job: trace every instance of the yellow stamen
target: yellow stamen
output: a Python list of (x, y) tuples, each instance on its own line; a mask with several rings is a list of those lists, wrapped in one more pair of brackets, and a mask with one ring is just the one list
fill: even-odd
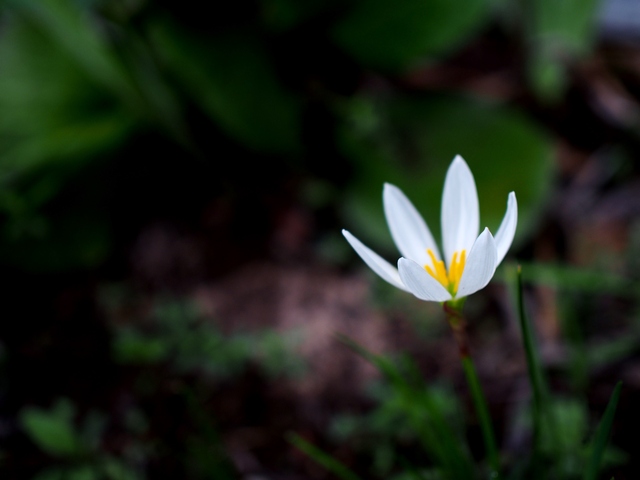
[(454, 252), (450, 265), (448, 279), (448, 283), (450, 284), (455, 282), (457, 265), (458, 252)]
[(424, 267), (427, 272), (447, 289), (452, 295), (456, 294), (465, 265), (466, 261), (466, 251), (462, 250), (454, 253), (450, 264), (448, 274), (443, 261), (437, 259), (434, 253), (431, 249), (427, 249), (427, 252), (431, 260), (433, 267), (426, 265)]
[(466, 251), (462, 249), (459, 253), (459, 257), (457, 257), (458, 252), (454, 253), (451, 265), (449, 271), (449, 277), (450, 287), (452, 292), (457, 292), (462, 274), (465, 266), (466, 260)]
[(434, 253), (431, 249), (427, 249), (427, 252), (431, 259), (433, 266), (434, 270), (428, 269), (428, 273), (444, 286), (447, 287), (448, 283), (447, 275), (445, 266), (443, 260), (437, 260)]

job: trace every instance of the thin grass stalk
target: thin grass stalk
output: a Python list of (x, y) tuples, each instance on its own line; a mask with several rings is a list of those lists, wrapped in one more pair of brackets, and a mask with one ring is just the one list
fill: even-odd
[(621, 391), (622, 386), (622, 382), (619, 381), (616, 385), (597, 429), (590, 447), (591, 453), (587, 463), (584, 475), (584, 480), (596, 480), (599, 472), (605, 451), (611, 432), (614, 417)]
[(555, 428), (552, 416), (551, 405), (546, 381), (536, 347), (536, 345), (530, 323), (527, 318), (524, 304), (524, 300), (522, 278), (522, 271), (521, 266), (517, 266), (517, 287), (516, 291), (519, 321), (526, 359), (529, 377), (533, 394), (533, 463), (536, 464), (536, 458), (540, 450), (541, 433), (544, 421), (547, 425), (552, 441), (555, 443), (558, 437)]
[[(459, 440), (449, 427), (440, 413), (440, 409), (431, 396), (427, 395), (421, 398), (422, 406), (428, 414), (426, 419), (418, 417), (413, 419), (417, 433), (426, 450), (434, 457), (435, 462), (441, 466), (445, 473), (445, 478), (460, 480), (466, 480), (473, 477), (474, 469), (465, 449), (461, 446)], [(397, 368), (385, 357), (374, 354), (344, 335), (338, 334), (337, 337), (340, 341), (367, 360), (379, 370), (395, 388), (397, 393), (401, 395), (410, 402), (415, 401), (415, 395), (410, 385)]]
[(342, 480), (361, 480), (361, 478), (342, 463), (329, 454), (320, 449), (314, 445), (308, 442), (298, 435), (294, 433), (287, 433), (287, 440), (296, 447), (338, 478)]

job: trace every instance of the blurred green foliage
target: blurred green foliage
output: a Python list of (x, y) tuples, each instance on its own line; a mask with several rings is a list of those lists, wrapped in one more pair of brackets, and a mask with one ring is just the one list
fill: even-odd
[[(333, 422), (332, 430), (340, 441), (349, 440), (369, 456), (370, 473), (377, 478), (454, 479), (489, 478), (485, 466), (470, 457), (463, 410), (455, 394), (449, 389), (434, 385), (425, 385), (416, 365), (405, 355), (399, 362), (372, 353), (346, 337), (341, 337), (342, 341), (378, 369), (384, 380), (374, 387), (375, 408), (366, 415), (341, 415)], [(596, 430), (591, 431), (589, 408), (581, 393), (571, 397), (550, 392), (538, 352), (538, 345), (526, 318), (521, 271), (511, 277), (518, 282), (515, 291), (532, 395), (531, 401), (520, 404), (516, 415), (508, 421), (518, 432), (530, 432), (531, 440), (526, 449), (501, 462), (511, 479), (595, 479), (604, 468), (626, 462), (627, 456), (621, 450), (608, 445), (622, 384), (617, 382)], [(297, 438), (294, 443), (309, 456), (341, 478), (357, 478), (343, 465), (328, 458), (324, 452)], [(406, 458), (407, 454), (420, 457), (419, 468)], [(420, 455), (412, 451), (418, 443), (423, 450)], [(426, 469), (422, 458), (425, 454), (429, 463)], [(471, 362), (470, 357), (461, 357), (463, 361)]]
[[(105, 206), (111, 188), (118, 188), (117, 177), (104, 186), (104, 173), (132, 144), (160, 156), (147, 132), (153, 131), (175, 145), (174, 169), (181, 169), (181, 156), (216, 165), (213, 186), (240, 180), (227, 176), (234, 161), (245, 162), (247, 171), (267, 160), (313, 177), (318, 170), (307, 161), (319, 150), (341, 155), (330, 164), (353, 173), (344, 191), (331, 194), (330, 203), (341, 206), (346, 221), (372, 239), (365, 222), (352, 223), (365, 216), (380, 228), (378, 201), (383, 180), (398, 183), (418, 205), (437, 210), (443, 170), (455, 154), (462, 153), (477, 174), (485, 224), (495, 229), (508, 188), (517, 191), (524, 224), (539, 209), (550, 182), (551, 141), (536, 122), (515, 105), (483, 99), (481, 95), (455, 95), (443, 90), (429, 94), (392, 87), (383, 93), (354, 82), (355, 76), (404, 75), (424, 65), (438, 66), (488, 28), (498, 25), (509, 35), (524, 35), (532, 85), (543, 97), (558, 96), (564, 88), (559, 76), (592, 45), (596, 2), (529, 1), (513, 6), (490, 0), (465, 0), (462, 5), (443, 2), (364, 0), (300, 3), (287, 0), (262, 0), (247, 11), (228, 5), (210, 28), (200, 28), (198, 11), (144, 1), (21, 0), (2, 3), (3, 30), (0, 36), (0, 108), (7, 113), (0, 121), (0, 260), (36, 271), (94, 267), (108, 259), (113, 247), (113, 218)], [(310, 106), (320, 103), (331, 118), (328, 130), (311, 112)], [(59, 199), (74, 190), (84, 201), (58, 207)], [(319, 175), (330, 182), (336, 177), (336, 170)], [(246, 153), (236, 161), (236, 146)], [(133, 166), (141, 160), (134, 157), (125, 159)], [(83, 173), (99, 167), (91, 177)], [(216, 133), (202, 136), (204, 128)]]
[(136, 469), (121, 460), (106, 453), (102, 449), (101, 441), (106, 425), (106, 417), (96, 412), (91, 412), (85, 417), (81, 428), (76, 425), (76, 407), (67, 399), (59, 399), (49, 410), (35, 407), (24, 407), (20, 414), (20, 423), (31, 440), (45, 452), (58, 460), (58, 464), (44, 469), (33, 478), (39, 480), (61, 480), (65, 479), (90, 480), (134, 480), (145, 478)]
[(43, 450), (52, 455), (57, 456), (72, 456), (81, 453), (82, 449), (82, 443), (76, 434), (72, 425), (73, 408), (68, 402), (61, 401), (49, 412), (34, 408), (26, 408), (21, 415), (21, 422), (31, 437)]
[(373, 450), (374, 459), (371, 463), (371, 469), (379, 478), (387, 478), (399, 457), (396, 451), (397, 443), (392, 446), (391, 442), (405, 441), (413, 439), (420, 445), (433, 467), (433, 474), (452, 479), (471, 479), (476, 475), (476, 470), (463, 429), (459, 406), (450, 392), (445, 389), (426, 385), (421, 374), (411, 359), (405, 356), (398, 362), (384, 356), (374, 354), (346, 337), (342, 336), (340, 340), (377, 368), (384, 378), (384, 387), (379, 390), (380, 405), (361, 423), (353, 418), (345, 417), (334, 426), (335, 432), (343, 435), (358, 434), (364, 436), (366, 446)]
[[(20, 411), (19, 422), (25, 434), (40, 450), (50, 457), (50, 465), (39, 472), (35, 478), (41, 480), (76, 478), (94, 480), (134, 480), (148, 478), (149, 466), (165, 460), (163, 456), (169, 455), (179, 463), (184, 478), (236, 478), (217, 429), (217, 411), (210, 408), (210, 404), (220, 388), (252, 369), (271, 377), (298, 376), (303, 372), (304, 364), (293, 350), (297, 335), (269, 331), (247, 334), (223, 333), (215, 323), (199, 314), (193, 306), (183, 301), (159, 299), (147, 317), (124, 323), (117, 314), (110, 325), (113, 362), (128, 370), (132, 385), (127, 395), (127, 407), (108, 414), (92, 408), (83, 413), (67, 398), (60, 399), (49, 408), (26, 406)], [(173, 446), (173, 436), (161, 433), (168, 413), (175, 409), (175, 404), (182, 404), (184, 409), (179, 426), (180, 434), (179, 447)], [(124, 296), (121, 289), (111, 287), (102, 295), (107, 310), (131, 307), (122, 303)], [(118, 446), (109, 445), (109, 437), (114, 432), (123, 440)], [(152, 402), (154, 409), (144, 408), (145, 402)]]
[[(533, 0), (511, 3), (499, 0), (430, 1), (338, 0), (227, 2), (212, 15), (196, 3), (140, 0), (8, 0), (0, 4), (0, 244), (0, 263), (26, 271), (63, 272), (100, 268), (131, 247), (116, 242), (133, 238), (144, 224), (168, 214), (162, 209), (138, 216), (138, 202), (166, 205), (200, 187), (204, 201), (222, 197), (233, 202), (260, 183), (280, 186), (292, 178), (312, 187), (293, 195), (311, 211), (332, 210), (341, 222), (370, 243), (391, 250), (392, 244), (381, 212), (382, 183), (395, 183), (407, 193), (437, 235), (443, 175), (454, 154), (462, 154), (475, 172), (483, 224), (495, 231), (504, 212), (508, 191), (516, 190), (520, 209), (520, 239), (532, 230), (552, 186), (555, 137), (542, 126), (527, 102), (561, 103), (575, 62), (589, 54), (594, 44), (597, 1)], [(154, 438), (148, 415), (136, 401), (163, 396), (163, 379), (148, 379), (159, 371), (176, 381), (178, 401), (188, 405), (190, 429), (179, 455), (184, 478), (234, 478), (215, 427), (216, 415), (205, 408), (212, 382), (237, 377), (254, 365), (272, 375), (298, 375), (304, 366), (291, 350), (297, 339), (268, 330), (256, 333), (224, 332), (217, 322), (204, 317), (180, 300), (156, 303), (148, 315), (109, 324), (113, 360), (122, 368), (135, 370), (136, 399), (125, 415), (124, 426), (112, 424), (105, 413), (80, 415), (72, 402), (63, 399), (48, 409), (26, 406), (20, 411), (19, 424), (31, 442), (52, 459), (37, 479), (139, 479), (152, 459), (173, 453), (165, 438)], [(343, 417), (337, 428), (344, 436), (361, 437), (363, 449), (370, 448), (373, 474), (386, 478), (471, 478), (474, 469), (456, 401), (448, 389), (426, 386), (410, 361), (398, 364), (350, 345), (380, 369), (386, 379), (372, 393), (378, 406), (364, 418)], [(428, 81), (488, 32), (496, 32), (514, 58), (506, 58), (521, 89), (521, 97)], [(552, 400), (561, 436), (543, 453), (557, 476), (576, 477), (589, 454), (584, 445), (590, 419), (585, 402)], [(591, 349), (570, 317), (565, 326), (570, 338), (570, 376), (585, 380), (589, 371), (634, 350), (636, 336)], [(637, 287), (621, 278), (550, 266), (531, 266), (530, 280), (590, 291), (635, 294)], [(104, 446), (106, 428), (124, 428), (130, 442), (119, 457)], [(397, 447), (416, 441), (429, 455), (429, 467), (398, 457)], [(195, 164), (210, 176), (197, 186), (179, 188), (173, 179)], [(125, 196), (121, 185), (131, 173), (140, 194)], [(344, 261), (328, 241), (323, 259)], [(155, 174), (166, 164), (169, 180)], [(618, 459), (609, 449), (604, 462)], [(192, 215), (177, 208), (180, 219)]]
[(570, 67), (574, 61), (587, 55), (594, 46), (596, 35), (596, 12), (601, 3), (596, 0), (538, 0), (519, 3), (522, 7), (521, 13), (524, 23), (525, 40), (528, 52), (528, 76), (533, 89), (541, 100), (548, 102), (558, 101), (568, 86), (568, 78)]
[(259, 365), (262, 370), (271, 375), (300, 376), (304, 371), (304, 364), (295, 353), (295, 346), (300, 341), (299, 334), (293, 331), (280, 333), (269, 329), (255, 333), (223, 332), (216, 322), (201, 315), (194, 306), (179, 300), (159, 301), (149, 318), (139, 322), (120, 325), (114, 322), (113, 356), (117, 363), (134, 365), (167, 364), (178, 374), (195, 373), (220, 380), (238, 375), (252, 364)]
[(333, 28), (333, 34), (337, 42), (364, 65), (390, 71), (405, 70), (434, 57), (450, 52), (472, 36), (490, 19), (490, 0), (465, 0), (456, 4), (445, 0), (436, 0), (427, 2), (419, 0), (401, 0), (394, 2), (383, 0), (357, 0), (344, 17), (339, 20)]
[[(369, 392), (376, 406), (371, 412), (365, 415), (340, 415), (333, 422), (332, 431), (338, 441), (349, 441), (358, 449), (371, 455), (371, 472), (378, 478), (387, 478), (400, 468), (407, 467), (401, 462), (407, 450), (415, 456), (410, 447), (420, 441), (421, 425), (428, 427), (432, 415), (442, 416), (448, 424), (453, 425), (458, 437), (462, 440), (464, 418), (463, 409), (454, 393), (444, 386), (432, 385), (418, 385), (408, 394), (383, 381), (372, 385)], [(433, 405), (433, 409), (425, 409), (424, 405), (428, 402)]]
[[(289, 156), (300, 152), (301, 144), (300, 132), (302, 107), (300, 98), (293, 92), (286, 90), (277, 77), (267, 51), (259, 38), (250, 30), (216, 35), (212, 41), (206, 41), (167, 21), (153, 26), (151, 37), (167, 70), (179, 80), (181, 89), (193, 95), (205, 112), (213, 119), (231, 136), (249, 148)], [(224, 158), (216, 158), (217, 161), (229, 161)]]

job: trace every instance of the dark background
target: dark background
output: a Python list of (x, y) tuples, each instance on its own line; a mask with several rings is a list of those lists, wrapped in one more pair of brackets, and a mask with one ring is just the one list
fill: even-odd
[(473, 354), (486, 391), (507, 470), (515, 472), (531, 441), (525, 418), (530, 394), (512, 297), (515, 261), (522, 263), (528, 305), (567, 441), (545, 478), (579, 478), (583, 442), (592, 432), (618, 379), (624, 382), (604, 478), (636, 478), (638, 459), (636, 407), (640, 395), (638, 254), (640, 250), (640, 30), (638, 9), (631, 1), (375, 0), (263, 0), (217, 3), (132, 0), (19, 0), (0, 2), (0, 391), (0, 470), (4, 479), (334, 478), (286, 440), (292, 431), (326, 451), (366, 478), (405, 478), (406, 461), (420, 469), (431, 466), (378, 373), (334, 336), (339, 332), (377, 353), (408, 357), (447, 402), (459, 402), (469, 421), (462, 429), (474, 457), (481, 458), (482, 446), (452, 339), (439, 308), (392, 289), (369, 273), (339, 233), (345, 227), (392, 262), (398, 257), (384, 222), (381, 199), (383, 181), (395, 183), (410, 197), (439, 238), (440, 195), (447, 166), (457, 153), (467, 159), (478, 184), (482, 225), (497, 230), (509, 190), (517, 193), (520, 215), (515, 244), (490, 286), (467, 301)]

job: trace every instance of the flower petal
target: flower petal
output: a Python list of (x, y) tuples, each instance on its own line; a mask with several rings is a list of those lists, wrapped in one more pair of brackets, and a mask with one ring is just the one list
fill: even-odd
[(439, 250), (426, 223), (414, 206), (401, 190), (393, 185), (386, 183), (383, 190), (383, 201), (385, 214), (393, 240), (403, 256), (409, 258), (422, 265), (431, 264), (431, 260), (427, 254), (427, 249), (431, 249), (439, 260), (440, 256)]
[(514, 237), (516, 229), (518, 216), (518, 210), (516, 197), (514, 192), (511, 192), (508, 197), (507, 208), (505, 215), (495, 237), (497, 252), (497, 265), (499, 265), (505, 256), (510, 247)]
[(467, 296), (478, 291), (486, 286), (494, 275), (497, 264), (497, 253), (496, 244), (493, 237), (486, 227), (483, 232), (477, 238), (467, 258), (456, 296), (456, 298)]
[(400, 258), (398, 262), (399, 275), (406, 286), (413, 295), (422, 300), (429, 301), (434, 301), (441, 302), (451, 300), (452, 296), (445, 288), (422, 267), (413, 261), (405, 258)]
[(443, 241), (443, 250), (447, 267), (453, 256), (454, 252), (465, 250), (469, 252), (475, 241), (479, 230), (479, 209), (477, 191), (473, 176), (468, 166), (461, 156), (457, 155), (450, 166), (446, 175), (442, 201), (441, 218)]
[(383, 279), (394, 286), (405, 291), (409, 291), (402, 282), (397, 269), (377, 254), (363, 244), (348, 231), (343, 229), (342, 231), (343, 235), (353, 248), (369, 267)]

